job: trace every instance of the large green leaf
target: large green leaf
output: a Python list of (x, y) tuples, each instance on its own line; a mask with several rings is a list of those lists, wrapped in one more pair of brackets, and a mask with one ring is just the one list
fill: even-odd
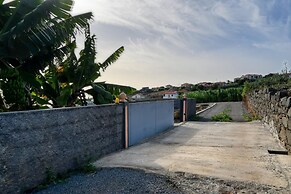
[(37, 7), (43, 1), (37, 0), (32, 0), (34, 1), (28, 0), (22, 0), (17, 3), (16, 5), (16, 9), (13, 14), (6, 23), (4, 27), (1, 29), (0, 34), (3, 34), (14, 29), (17, 25), (17, 24), (23, 20), (23, 16), (24, 17)]
[(57, 48), (74, 35), (75, 29), (79, 29), (87, 27), (89, 19), (92, 19), (92, 13), (86, 13), (75, 16), (71, 16), (68, 11), (70, 11), (72, 6), (72, 0), (45, 0), (47, 1), (39, 0), (37, 1), (25, 0), (19, 3), (15, 12), (2, 29), (0, 33), (0, 58), (16, 58), (23, 61), (29, 59), (39, 53), (46, 53), (53, 49)]
[(105, 90), (105, 88), (101, 85), (96, 84), (92, 84), (92, 88), (84, 91), (92, 96), (93, 96), (94, 102), (96, 104), (105, 104), (112, 103), (113, 101), (113, 97), (111, 93)]
[(23, 32), (29, 30), (33, 26), (37, 24), (42, 25), (46, 25), (40, 22), (49, 20), (48, 21), (52, 18), (56, 17), (57, 18), (64, 18), (62, 19), (68, 18), (71, 16), (69, 12), (71, 9), (73, 4), (73, 0), (45, 0), (47, 1), (39, 0), (22, 0), (17, 7), (16, 11), (1, 31), (2, 34), (10, 31), (10, 35), (16, 35)]
[(131, 94), (136, 91), (136, 89), (132, 87), (128, 86), (120, 85), (116, 84), (112, 84), (103, 82), (94, 82), (94, 84), (100, 85), (104, 87), (104, 89), (112, 94), (117, 96), (122, 92), (126, 93), (127, 95)]
[(123, 46), (121, 47), (115, 51), (112, 55), (107, 58), (104, 62), (99, 64), (103, 71), (110, 65), (116, 61), (117, 61), (120, 56), (124, 51), (124, 47)]
[(60, 95), (56, 98), (57, 106), (59, 107), (63, 107), (68, 105), (68, 101), (71, 96), (72, 92), (72, 89), (69, 87), (65, 87), (67, 88), (61, 89)]

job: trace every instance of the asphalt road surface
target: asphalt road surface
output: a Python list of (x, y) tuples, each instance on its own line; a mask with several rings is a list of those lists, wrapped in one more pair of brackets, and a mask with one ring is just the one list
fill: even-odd
[(230, 110), (229, 115), (232, 117), (233, 121), (239, 122), (243, 122), (246, 120), (243, 118), (243, 114), (247, 113), (246, 112), (242, 102), (218, 102), (215, 106), (211, 108), (200, 114), (198, 115), (201, 117), (201, 121), (211, 121), (211, 117), (222, 112), (226, 110)]

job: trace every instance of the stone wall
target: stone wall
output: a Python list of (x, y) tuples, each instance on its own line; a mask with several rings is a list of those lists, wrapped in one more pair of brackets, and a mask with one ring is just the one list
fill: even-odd
[(264, 122), (270, 126), (274, 135), (281, 141), (282, 145), (286, 147), (290, 154), (291, 152), (291, 90), (282, 90), (278, 91), (274, 89), (264, 89), (266, 90), (255, 91), (247, 96), (247, 102), (248, 106), (253, 113), (263, 119)]
[(56, 174), (61, 173), (65, 173), (69, 170), (77, 168), (85, 164), (89, 161), (121, 149), (124, 147), (124, 114), (123, 105), (108, 105), (104, 106), (95, 106), (76, 108), (67, 108), (24, 112), (0, 113), (0, 187), (1, 193), (19, 193), (37, 186), (43, 182), (47, 177), (48, 172)]

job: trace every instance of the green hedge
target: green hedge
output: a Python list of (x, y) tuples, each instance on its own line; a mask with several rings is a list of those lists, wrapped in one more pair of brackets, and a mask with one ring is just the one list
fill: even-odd
[(224, 102), (237, 101), (241, 101), (242, 99), (242, 90), (243, 90), (240, 86), (239, 88), (235, 88), (219, 89), (216, 90), (198, 91), (187, 93), (187, 98), (195, 98), (197, 103), (214, 102)]

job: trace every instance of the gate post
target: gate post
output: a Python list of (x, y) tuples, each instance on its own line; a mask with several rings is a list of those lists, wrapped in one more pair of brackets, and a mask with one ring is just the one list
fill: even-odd
[(124, 110), (125, 118), (124, 116), (125, 120), (125, 140), (124, 138), (125, 142), (125, 148), (126, 150), (129, 146), (129, 104), (128, 102), (124, 102)]
[(186, 122), (187, 118), (187, 99), (185, 98), (183, 98), (183, 122)]

